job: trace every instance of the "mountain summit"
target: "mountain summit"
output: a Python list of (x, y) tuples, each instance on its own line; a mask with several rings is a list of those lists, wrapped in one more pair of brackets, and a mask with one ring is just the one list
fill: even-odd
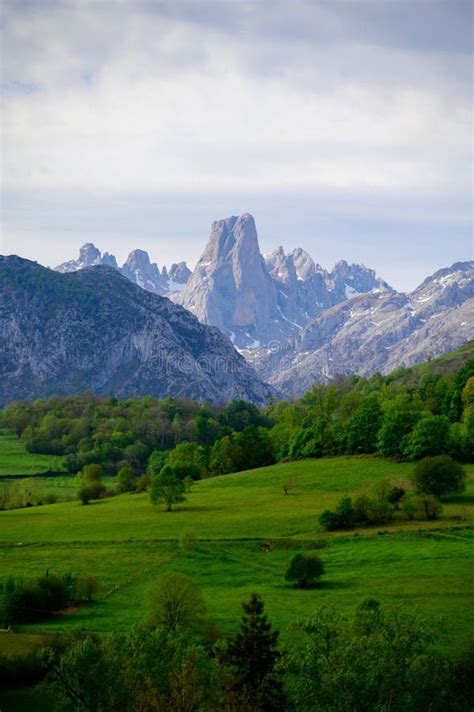
[(238, 217), (233, 216), (213, 223), (209, 240), (203, 254), (183, 291), (174, 298), (195, 314), (201, 321), (217, 326), (230, 335), (234, 342), (242, 346), (251, 344), (256, 334), (266, 333), (273, 321), (278, 318), (276, 289), (270, 276), (267, 272), (259, 249), (257, 233), (253, 217), (246, 213)]

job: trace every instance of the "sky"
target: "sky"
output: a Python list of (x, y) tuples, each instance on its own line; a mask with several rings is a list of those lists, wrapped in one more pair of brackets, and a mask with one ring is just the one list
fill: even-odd
[(84, 0), (57, 2), (46, 0), (2, 0), (1, 111), (1, 254), (17, 254), (50, 266), (76, 257), (80, 246), (89, 241), (123, 261), (133, 248), (145, 249), (160, 266), (185, 259), (192, 268), (204, 249), (212, 221), (249, 211), (255, 217), (262, 253), (282, 245), (288, 251), (301, 246), (327, 269), (340, 259), (367, 264), (398, 289), (411, 290), (430, 273), (455, 261), (474, 259), (472, 150), (473, 146), (473, 3), (469, 0), (285, 0)]

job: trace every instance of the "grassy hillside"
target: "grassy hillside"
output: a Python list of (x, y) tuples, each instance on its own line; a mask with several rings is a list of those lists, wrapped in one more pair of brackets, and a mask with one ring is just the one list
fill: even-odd
[(62, 472), (61, 459), (50, 455), (33, 454), (26, 452), (23, 442), (14, 435), (0, 430), (0, 477), (5, 476), (31, 476), (40, 474), (51, 471), (58, 472)]
[(469, 341), (463, 347), (439, 357), (408, 368), (400, 368), (393, 372), (388, 378), (392, 380), (401, 382), (407, 385), (414, 385), (418, 383), (421, 375), (427, 372), (434, 372), (442, 375), (447, 374), (455, 374), (464, 364), (467, 360), (474, 359), (474, 341)]
[[(318, 517), (326, 508), (334, 508), (343, 494), (362, 493), (379, 481), (390, 479), (409, 487), (408, 479), (413, 466), (409, 463), (395, 464), (382, 459), (367, 457), (339, 457), (280, 464), (256, 470), (213, 478), (196, 483), (188, 500), (170, 513), (163, 511), (163, 507), (151, 505), (147, 494), (122, 496), (101, 500), (84, 507), (79, 501), (1, 512), (2, 530), (0, 541), (31, 543), (91, 541), (176, 540), (184, 527), (191, 527), (198, 538), (216, 540), (285, 537), (311, 539), (318, 535)], [(452, 517), (462, 517), (465, 523), (473, 524), (470, 500), (474, 495), (474, 488), (471, 483), (466, 494), (445, 504), (444, 519), (439, 522), (432, 522), (431, 526), (453, 526)], [(397, 529), (419, 529), (420, 522), (408, 522), (401, 517), (390, 526)], [(282, 483), (292, 478), (296, 481), (288, 496), (283, 494)]]
[[(463, 636), (474, 621), (474, 579), (469, 575), (473, 533), (474, 466), (469, 466), (470, 482), (466, 493), (446, 502), (440, 522), (408, 522), (402, 518), (382, 527), (365, 528), (348, 533), (324, 533), (318, 528), (318, 515), (328, 507), (333, 507), (343, 494), (354, 494), (371, 488), (375, 482), (388, 479), (406, 483), (412, 464), (396, 464), (373, 458), (331, 458), (290, 463), (198, 482), (186, 502), (169, 513), (150, 504), (147, 495), (123, 495), (86, 506), (71, 502), (0, 513), (0, 576), (34, 577), (48, 569), (53, 572), (96, 573), (103, 584), (98, 601), (68, 615), (59, 616), (44, 624), (28, 627), (28, 632), (50, 632), (80, 626), (100, 631), (123, 629), (144, 617), (143, 595), (159, 573), (168, 569), (186, 572), (200, 583), (210, 610), (222, 630), (228, 631), (236, 627), (240, 614), (240, 603), (254, 591), (261, 592), (273, 622), (281, 629), (284, 641), (292, 634), (287, 626), (300, 617), (307, 616), (322, 603), (332, 604), (343, 612), (351, 611), (360, 599), (368, 595), (392, 602), (398, 601), (421, 607), (426, 615), (443, 618), (445, 641)], [(322, 588), (298, 592), (283, 581), (287, 563), (296, 552), (316, 550), (326, 562), (327, 573)], [(192, 530), (199, 541), (192, 553), (182, 553), (177, 542), (184, 527)], [(291, 476), (296, 478), (294, 487), (286, 497), (280, 484)], [(262, 539), (275, 541), (273, 550), (265, 554), (261, 549)]]

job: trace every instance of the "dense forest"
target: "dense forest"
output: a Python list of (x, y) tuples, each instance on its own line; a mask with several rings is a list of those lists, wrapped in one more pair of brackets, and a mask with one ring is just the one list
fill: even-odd
[(121, 400), (111, 397), (97, 397), (92, 394), (13, 402), (2, 411), (0, 425), (18, 434), (30, 452), (62, 456), (65, 469), (74, 474), (89, 464), (100, 465), (104, 474), (116, 475), (123, 467), (137, 476), (144, 475), (151, 461), (153, 471), (168, 465), (176, 477), (197, 479), (264, 466), (287, 459), (349, 454), (375, 454), (399, 460), (417, 460), (424, 457), (448, 454), (460, 461), (472, 461), (474, 457), (474, 359), (469, 359), (456, 373), (438, 374), (427, 364), (415, 371), (401, 370), (387, 377), (377, 374), (368, 379), (354, 376), (329, 385), (316, 385), (298, 402), (274, 401), (261, 408), (241, 400), (220, 406), (173, 398), (159, 400), (149, 397)]

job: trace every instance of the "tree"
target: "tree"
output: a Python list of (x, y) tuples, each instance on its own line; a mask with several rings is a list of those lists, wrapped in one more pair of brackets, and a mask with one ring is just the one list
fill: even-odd
[(241, 432), (237, 432), (234, 436), (235, 442), (240, 451), (241, 459), (235, 462), (238, 470), (250, 469), (257, 468), (272, 464), (275, 462), (272, 444), (267, 428), (249, 425)]
[(334, 609), (321, 607), (314, 618), (297, 625), (305, 635), (306, 642), (287, 658), (287, 684), (296, 709), (323, 712), (364, 712), (368, 710), (403, 711), (451, 709), (441, 697), (450, 678), (450, 671), (439, 667), (428, 653), (433, 638), (432, 629), (417, 613), (410, 613), (400, 608), (384, 611), (377, 600), (367, 599), (358, 608), (351, 626)]
[(463, 467), (446, 455), (441, 455), (436, 457), (427, 457), (417, 463), (413, 471), (412, 480), (418, 493), (422, 493), (431, 494), (438, 497), (451, 493), (461, 492), (465, 490), (466, 473)]
[(166, 511), (171, 511), (173, 504), (186, 501), (184, 494), (185, 487), (183, 482), (174, 475), (170, 465), (165, 465), (159, 475), (152, 478), (150, 493), (151, 502), (154, 504), (164, 503), (166, 506)]
[(293, 489), (295, 485), (297, 480), (297, 476), (295, 475), (287, 478), (283, 480), (282, 485), (281, 485), (285, 495), (288, 495), (290, 489)]
[(77, 495), (83, 504), (87, 504), (92, 500), (101, 498), (105, 493), (106, 489), (101, 479), (103, 472), (102, 466), (94, 463), (85, 465), (76, 477), (78, 486), (77, 491)]
[(103, 469), (101, 465), (97, 464), (88, 464), (83, 467), (80, 475), (84, 480), (93, 481), (97, 481), (101, 479), (103, 475)]
[(321, 559), (315, 555), (311, 555), (297, 554), (290, 563), (285, 574), (285, 580), (290, 581), (294, 581), (297, 588), (308, 588), (312, 586), (315, 580), (320, 578), (324, 573), (324, 565)]
[(168, 463), (177, 477), (183, 480), (187, 477), (191, 477), (194, 480), (200, 479), (207, 471), (207, 465), (205, 453), (205, 449), (200, 445), (194, 442), (179, 443), (173, 450), (168, 453)]
[(423, 405), (419, 397), (412, 396), (407, 393), (402, 393), (392, 400), (385, 403), (383, 419), (378, 435), (377, 447), (379, 452), (383, 455), (390, 457), (402, 457), (406, 450), (408, 439), (413, 428), (421, 415)]
[(421, 419), (416, 423), (408, 441), (407, 454), (411, 459), (417, 459), (428, 456), (434, 456), (446, 452), (450, 425), (448, 418), (442, 415), (431, 415)]
[(182, 573), (170, 571), (160, 576), (149, 590), (147, 595), (148, 623), (155, 626), (161, 626), (170, 631), (174, 631), (179, 628), (195, 631), (200, 631), (203, 627), (207, 615), (204, 600), (199, 587), (191, 578)]
[(377, 437), (382, 421), (382, 411), (380, 406), (378, 394), (369, 394), (362, 402), (349, 421), (347, 428), (347, 437), (346, 435), (347, 448), (350, 453), (371, 453), (375, 452), (377, 445)]
[(201, 712), (220, 709), (219, 687), (217, 662), (209, 656), (208, 651), (186, 632), (174, 633), (162, 628), (152, 629), (137, 626), (125, 634), (113, 633), (102, 638), (96, 634), (78, 632), (67, 641), (68, 645), (64, 652), (53, 646), (42, 656), (48, 675), (47, 682), (52, 688), (55, 702), (59, 703), (60, 708), (84, 712), (102, 712), (109, 710), (128, 712), (149, 711), (164, 712), (170, 710), (182, 712)]
[(133, 492), (136, 488), (136, 478), (132, 469), (127, 466), (123, 466), (118, 470), (116, 478), (116, 485), (119, 492)]
[[(247, 701), (250, 709), (261, 709), (267, 712), (279, 712), (287, 707), (282, 687), (282, 678), (277, 666), (281, 658), (281, 654), (277, 648), (277, 644), (279, 633), (273, 630), (264, 612), (264, 605), (260, 595), (253, 593), (248, 603), (242, 603), (244, 612), (240, 629), (234, 639), (230, 641), (225, 656), (225, 660), (230, 666), (235, 678), (233, 688), (241, 704)], [(244, 705), (240, 709), (248, 709)]]
[(168, 456), (167, 453), (161, 450), (154, 450), (149, 458), (147, 465), (147, 474), (151, 476), (151, 477), (159, 475), (164, 466), (166, 465)]
[(78, 497), (84, 505), (89, 503), (92, 500), (100, 499), (104, 495), (105, 491), (105, 487), (100, 480), (93, 480), (89, 481), (85, 480), (81, 480), (78, 487), (77, 492)]
[(92, 601), (93, 597), (98, 593), (100, 583), (99, 579), (96, 575), (92, 574), (85, 574), (77, 578), (76, 585), (77, 590), (79, 594), (89, 601)]

